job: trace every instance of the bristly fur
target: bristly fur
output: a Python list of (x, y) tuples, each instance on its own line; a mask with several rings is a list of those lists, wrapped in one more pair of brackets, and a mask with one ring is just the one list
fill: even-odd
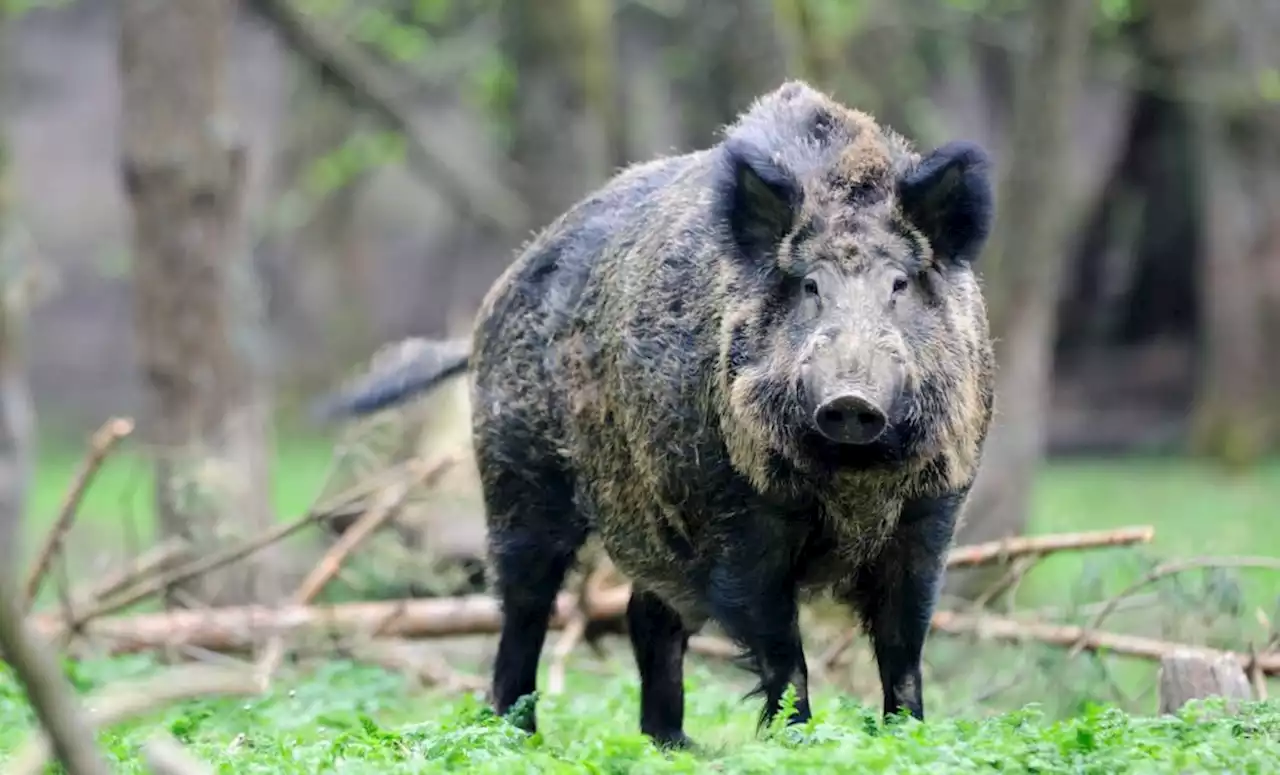
[[(473, 428), (498, 588), (506, 614), (494, 676), (494, 703), (500, 713), (532, 688), (551, 604), (578, 547), (594, 531), (637, 591), (629, 617), (642, 683), (641, 727), (658, 741), (684, 741), (680, 662), (689, 633), (714, 618), (742, 648), (766, 695), (765, 723), (788, 681), (802, 687), (800, 719), (808, 718), (806, 676), (797, 621), (797, 596), (828, 590), (847, 601), (868, 627), (884, 677), (886, 704), (921, 716), (919, 652), (958, 513), (976, 474), (993, 409), (993, 358), (982, 294), (971, 268), (989, 232), (992, 213), (986, 156), (977, 146), (955, 143), (921, 157), (904, 138), (800, 82), (789, 82), (756, 100), (711, 148), (631, 166), (563, 214), (531, 241), (488, 292), (476, 319), (471, 353)], [(808, 413), (815, 400), (801, 365), (834, 348), (826, 357), (857, 371), (851, 350), (867, 351), (902, 374), (882, 437), (862, 447), (838, 446), (817, 433)], [(874, 290), (896, 276), (911, 278), (908, 292), (883, 310), (833, 300), (827, 329), (817, 330), (795, 311), (812, 272)]]

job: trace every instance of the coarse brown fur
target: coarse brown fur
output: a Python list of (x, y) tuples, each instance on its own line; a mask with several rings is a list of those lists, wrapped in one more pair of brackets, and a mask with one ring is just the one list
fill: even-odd
[[(830, 590), (861, 615), (874, 642), (885, 688), (885, 713), (903, 708), (921, 718), (919, 652), (958, 512), (976, 474), (992, 413), (993, 359), (983, 298), (970, 266), (990, 229), (990, 196), (983, 154), (959, 143), (923, 158), (902, 138), (800, 82), (789, 82), (757, 100), (712, 148), (631, 166), (547, 226), (495, 283), (478, 312), (470, 356), (474, 442), (485, 495), (492, 555), (506, 618), (494, 677), (495, 705), (503, 712), (532, 686), (551, 601), (585, 536), (597, 531), (613, 561), (637, 586), (627, 617), (642, 679), (642, 728), (661, 743), (685, 743), (680, 664), (688, 635), (713, 618), (745, 648), (767, 698), (761, 721), (770, 719), (788, 682), (801, 692), (796, 721), (808, 719), (806, 674), (796, 620), (798, 595)], [(886, 430), (869, 444), (840, 444), (813, 425), (828, 396), (876, 396)]]

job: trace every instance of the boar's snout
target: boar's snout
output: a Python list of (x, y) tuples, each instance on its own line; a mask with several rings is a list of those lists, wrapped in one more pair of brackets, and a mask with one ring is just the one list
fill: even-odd
[(888, 421), (886, 412), (866, 396), (855, 392), (833, 396), (816, 407), (813, 418), (818, 431), (828, 440), (838, 444), (863, 445), (874, 442), (885, 431)]

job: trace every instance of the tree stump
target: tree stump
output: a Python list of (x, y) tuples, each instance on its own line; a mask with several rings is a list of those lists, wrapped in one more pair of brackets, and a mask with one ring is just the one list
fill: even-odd
[(1175, 713), (1191, 700), (1213, 697), (1225, 697), (1228, 712), (1235, 712), (1241, 700), (1248, 701), (1252, 696), (1249, 682), (1243, 668), (1236, 659), (1228, 655), (1212, 654), (1191, 650), (1180, 650), (1162, 658), (1159, 674), (1159, 711), (1161, 715)]

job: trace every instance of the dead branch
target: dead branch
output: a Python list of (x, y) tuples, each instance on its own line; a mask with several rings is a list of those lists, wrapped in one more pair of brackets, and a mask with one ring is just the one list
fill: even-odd
[[(1086, 627), (1086, 631), (1099, 628), (1106, 619), (1122, 601), (1143, 587), (1150, 585), (1163, 578), (1192, 570), (1208, 568), (1247, 568), (1280, 571), (1280, 559), (1260, 556), (1242, 556), (1240, 557), (1198, 557), (1161, 563), (1127, 587), (1108, 601)], [(1077, 644), (1071, 650), (1068, 656), (1075, 657), (1085, 647), (1081, 644)]]
[(563, 693), (568, 656), (581, 640), (589, 620), (580, 608), (573, 613), (566, 625), (552, 652), (552, 656), (548, 669), (548, 676), (546, 692), (549, 696)]
[[(416, 459), (410, 469), (411, 477), (394, 482), (386, 488), (364, 516), (333, 545), (296, 590), (292, 600), (295, 605), (307, 605), (336, 574), (349, 554), (362, 542), (371, 535), (394, 514), (414, 486), (421, 482), (428, 484), (436, 480), (456, 461), (447, 457), (430, 464)], [(268, 643), (258, 666), (259, 678), (266, 685), (282, 657), (284, 644), (279, 637), (273, 637)]]
[(946, 565), (948, 569), (964, 568), (1005, 562), (1025, 556), (1043, 556), (1057, 552), (1121, 546), (1150, 542), (1154, 536), (1154, 526), (1146, 525), (1098, 531), (1033, 536), (1013, 537), (1008, 539), (953, 548), (948, 556)]
[(323, 72), (358, 104), (366, 108), (381, 121), (404, 137), (408, 167), (431, 187), (443, 193), (462, 217), (508, 234), (523, 232), (531, 218), (523, 201), (515, 192), (495, 181), (481, 187), (478, 182), (455, 171), (442, 155), (433, 151), (414, 127), (412, 120), (397, 107), (399, 90), (389, 83), (383, 68), (337, 34), (318, 24), (289, 0), (254, 0), (248, 5), (274, 25), (286, 45)]
[[(384, 637), (424, 638), (497, 633), (502, 625), (498, 600), (485, 594), (460, 597), (349, 603), (326, 606), (240, 606), (152, 613), (98, 619), (85, 626), (86, 635), (100, 641), (106, 654), (134, 653), (181, 646), (195, 646), (217, 652), (248, 651), (258, 636), (288, 636), (309, 633), (375, 633)], [(626, 586), (606, 590), (595, 597), (590, 606), (591, 619), (615, 619), (624, 613), (630, 592)], [(690, 651), (718, 658), (734, 652), (733, 646), (720, 639), (703, 636), (690, 640)], [(549, 627), (561, 631), (577, 609), (576, 596), (563, 592), (557, 599)], [(42, 632), (59, 632), (61, 623), (54, 617), (39, 614), (31, 616), (34, 628)]]
[[(380, 469), (371, 475), (361, 478), (336, 494), (314, 504), (309, 510), (310, 516), (318, 522), (330, 522), (336, 519), (347, 516), (360, 500), (373, 494), (406, 475), (410, 465), (416, 458), (400, 461)], [(353, 516), (358, 517), (364, 510), (359, 510)], [(336, 532), (345, 532), (347, 525)]]
[(143, 553), (129, 565), (116, 571), (101, 581), (95, 583), (83, 594), (73, 594), (73, 600), (79, 599), (87, 603), (106, 599), (187, 558), (190, 553), (189, 543), (183, 538), (175, 536), (167, 539)]
[(85, 492), (102, 464), (116, 443), (130, 435), (134, 429), (134, 423), (131, 419), (117, 417), (107, 422), (91, 436), (85, 457), (62, 503), (58, 516), (49, 531), (28, 574), (24, 589), (24, 609), (30, 611), (45, 575), (55, 555), (61, 547), (72, 525)]
[(67, 628), (73, 632), (95, 619), (114, 613), (160, 593), (167, 588), (241, 560), (289, 537), (310, 525), (320, 517), (316, 512), (309, 512), (293, 521), (279, 525), (257, 536), (217, 553), (200, 558), (126, 590), (118, 596), (102, 601), (90, 610), (77, 614)]
[(553, 695), (562, 694), (568, 657), (585, 635), (590, 618), (590, 609), (592, 598), (603, 590), (604, 579), (612, 570), (611, 564), (602, 552), (593, 557), (581, 579), (578, 592), (576, 610), (557, 641), (552, 653), (552, 657), (548, 670), (547, 693)]
[[(259, 693), (258, 686), (251, 671), (242, 667), (230, 668), (205, 665), (184, 665), (126, 685), (112, 685), (92, 694), (84, 703), (91, 708), (90, 717), (97, 728), (102, 729), (150, 712), (172, 703), (203, 697), (222, 695), (254, 695)], [(49, 756), (49, 742), (42, 730), (35, 730), (11, 757), (6, 775), (37, 775), (42, 772)]]
[[(299, 632), (377, 632), (383, 636), (415, 638), (494, 633), (500, 630), (501, 613), (498, 601), (487, 594), (460, 597), (350, 603), (327, 606), (233, 606), (195, 610), (178, 610), (98, 619), (84, 626), (85, 634), (101, 641), (109, 653), (131, 653), (187, 644), (217, 651), (238, 651), (250, 648), (253, 635), (289, 635)], [(629, 588), (611, 589), (592, 602), (592, 618), (612, 618), (622, 615), (629, 597)], [(552, 629), (562, 629), (576, 608), (576, 595), (563, 593), (558, 597), (551, 622)], [(57, 631), (61, 623), (54, 617), (37, 613), (30, 618), (38, 632)]]
[[(36, 642), (29, 626), (25, 624), (14, 583), (7, 574), (0, 573), (0, 651), (22, 685), (44, 732), (45, 747), (54, 753), (70, 775), (109, 775), (110, 770), (96, 748), (94, 728), (59, 669), (53, 651)], [(49, 757), (47, 752), (41, 761)]]
[(1018, 585), (1027, 574), (1040, 560), (1040, 556), (1035, 555), (1021, 557), (1014, 561), (1009, 569), (994, 583), (980, 594), (974, 601), (971, 607), (974, 611), (979, 611), (987, 607), (991, 601)]
[(1236, 660), (1245, 670), (1254, 666), (1266, 675), (1280, 675), (1280, 654), (1259, 655), (1256, 660), (1248, 654), (1204, 648), (1193, 648), (1183, 644), (1138, 636), (1088, 630), (1076, 626), (1016, 621), (1005, 617), (965, 614), (946, 611), (935, 612), (932, 622), (933, 631), (953, 635), (974, 635), (981, 638), (1018, 644), (1030, 641), (1071, 649), (1077, 642), (1083, 642), (1085, 650), (1096, 652), (1105, 651), (1132, 657), (1156, 661), (1180, 650), (1190, 649), (1207, 656), (1224, 655)]
[(168, 734), (159, 733), (143, 744), (143, 756), (154, 775), (212, 775), (212, 769), (192, 756), (178, 741)]
[(704, 635), (695, 635), (690, 638), (689, 645), (689, 651), (702, 656), (725, 660), (733, 660), (741, 656), (742, 650), (730, 641), (719, 637)]

